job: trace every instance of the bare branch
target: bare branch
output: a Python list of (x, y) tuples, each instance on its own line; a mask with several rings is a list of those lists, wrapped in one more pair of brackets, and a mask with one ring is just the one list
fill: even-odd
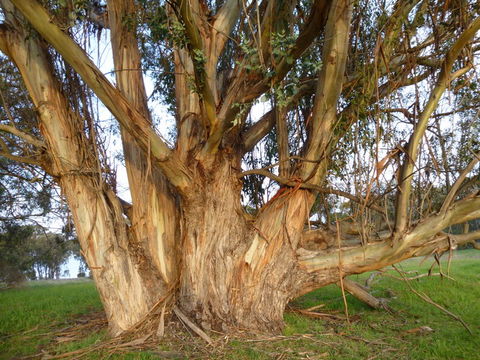
[(284, 107), (280, 108), (277, 104), (274, 109), (275, 113), (276, 132), (277, 148), (278, 146), (279, 165), (279, 176), (288, 178), (290, 175), (290, 163), (289, 156), (290, 154), (288, 138), (287, 113), (287, 109)]
[(273, 110), (271, 110), (263, 115), (260, 120), (259, 120), (247, 130), (247, 131), (242, 137), (243, 141), (244, 153), (251, 151), (256, 144), (265, 136), (269, 133), (273, 127), (275, 123), (275, 118)]
[[(469, 327), (461, 317), (451, 312), (435, 302), (428, 296), (424, 293), (416, 291), (411, 285), (410, 283), (406, 282), (412, 292), (426, 302), (436, 307), (448, 315), (461, 323), (472, 336), (473, 334)], [(394, 267), (400, 275), (404, 278), (405, 278), (404, 274), (401, 272), (395, 267)]]
[(45, 148), (45, 143), (41, 140), (34, 137), (20, 130), (13, 126), (0, 124), (0, 131), (8, 132), (9, 133), (18, 137), (22, 139), (26, 142), (39, 148)]
[(397, 201), (395, 219), (395, 238), (400, 238), (407, 227), (408, 218), (407, 214), (411, 191), (413, 169), (418, 156), (420, 143), (426, 130), (431, 115), (434, 111), (438, 104), (442, 95), (452, 80), (454, 79), (451, 70), (460, 52), (469, 41), (471, 41), (480, 27), (480, 18), (476, 18), (464, 32), (460, 36), (452, 46), (448, 52), (443, 63), (441, 72), (438, 79), (435, 87), (430, 96), (429, 100), (420, 116), (414, 131), (410, 138), (404, 163), (402, 167), (400, 178), (400, 186)]
[(0, 157), (4, 157), (8, 159), (13, 161), (32, 165), (41, 166), (42, 166), (42, 161), (36, 156), (28, 157), (15, 155), (6, 150), (2, 144), (3, 151), (2, 149), (0, 152)]
[(361, 286), (357, 283), (349, 279), (343, 278), (343, 284), (344, 288), (352, 295), (374, 309), (389, 309), (387, 305), (381, 300), (373, 296)]
[(468, 174), (472, 171), (475, 166), (480, 160), (480, 154), (474, 154), (474, 157), (467, 166), (457, 179), (447, 195), (440, 210), (440, 214), (444, 214), (450, 206), (462, 184), (465, 180)]
[[(255, 144), (268, 134), (269, 131), (274, 127), (275, 123), (274, 111), (270, 111), (265, 114), (242, 135), (242, 140), (244, 149), (244, 153), (251, 151)], [(296, 105), (297, 105), (299, 100), (305, 96), (312, 94), (315, 90), (315, 86), (317, 82), (317, 79), (312, 79), (310, 80), (306, 80), (299, 88), (296, 94), (291, 98), (286, 106), (286, 108), (290, 109)]]
[(476, 231), (463, 234), (454, 234), (446, 233), (442, 232), (441, 235), (449, 238), (453, 240), (454, 244), (463, 244), (470, 243), (475, 244), (476, 240), (480, 240), (480, 230)]
[(215, 87), (216, 63), (216, 58), (211, 58), (205, 40), (207, 39), (206, 28), (208, 23), (201, 5), (198, 0), (184, 0), (179, 3), (179, 7), (177, 15), (184, 25), (189, 44), (187, 47), (191, 59), (193, 63), (193, 72), (195, 76), (195, 83), (200, 94), (200, 100), (201, 110), (207, 122), (205, 124), (207, 128), (209, 137), (204, 148), (204, 153), (212, 153), (216, 152), (220, 143), (223, 132), (222, 127), (217, 117), (214, 91)]
[[(311, 183), (301, 182), (297, 179), (288, 179), (274, 174), (266, 170), (262, 169), (254, 169), (252, 170), (248, 170), (241, 173), (239, 177), (242, 177), (255, 174), (264, 176), (269, 178), (281, 184), (292, 187), (295, 187), (312, 190), (325, 194), (332, 194), (344, 197), (358, 203), (364, 204), (366, 200), (356, 196), (343, 191), (330, 188), (322, 187)], [(381, 213), (385, 213), (385, 210), (377, 205), (370, 203), (369, 202), (366, 206)]]
[[(342, 252), (343, 265), (342, 272), (346, 275), (361, 273), (372, 270), (376, 270), (414, 256), (424, 256), (447, 251), (452, 247), (451, 235), (447, 236), (441, 231), (452, 225), (480, 218), (480, 196), (459, 201), (452, 205), (445, 215), (435, 215), (428, 217), (403, 237), (401, 241), (392, 244), (389, 240), (350, 247), (319, 252), (303, 250), (298, 259), (299, 264), (311, 278), (311, 289), (329, 284), (335, 281), (333, 276), (327, 280), (320, 274), (317, 278), (316, 273), (322, 274), (326, 271), (338, 272), (338, 251)], [(474, 238), (478, 238), (479, 231), (469, 234), (455, 235), (455, 243), (459, 245), (472, 242)], [(301, 288), (298, 293), (302, 293)]]
[(212, 38), (211, 51), (210, 55), (212, 59), (218, 59), (232, 30), (240, 15), (241, 11), (241, 0), (227, 0), (217, 13), (212, 26)]

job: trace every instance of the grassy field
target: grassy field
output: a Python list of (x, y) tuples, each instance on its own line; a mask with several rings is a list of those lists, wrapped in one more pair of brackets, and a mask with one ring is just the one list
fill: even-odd
[[(347, 295), (349, 323), (347, 321), (341, 290), (335, 286), (326, 287), (294, 301), (285, 315), (286, 326), (282, 336), (263, 338), (246, 335), (241, 338), (214, 337), (216, 347), (208, 347), (197, 338), (184, 331), (177, 321), (175, 334), (159, 344), (150, 344), (150, 348), (136, 351), (128, 351), (117, 348), (92, 351), (84, 356), (89, 359), (161, 359), (168, 358), (191, 359), (434, 359), (480, 359), (480, 251), (464, 250), (456, 253), (451, 264), (450, 275), (452, 279), (433, 276), (405, 282), (397, 271), (389, 269), (373, 278), (371, 293), (387, 300), (392, 312), (371, 310), (353, 297)], [(0, 359), (39, 358), (70, 353), (66, 358), (74, 358), (79, 354), (74, 351), (96, 344), (100, 344), (108, 339), (99, 299), (93, 283), (87, 279), (59, 282), (31, 282), (20, 288), (0, 291)], [(409, 277), (415, 276), (414, 270), (423, 275), (429, 270), (433, 260), (428, 259), (421, 264), (421, 259), (411, 259), (398, 266)], [(464, 320), (472, 334), (458, 321), (439, 308), (422, 300), (414, 292), (425, 294), (437, 304)], [(313, 307), (318, 306), (316, 318), (301, 314), (298, 310)], [(351, 278), (363, 284), (370, 274), (364, 274)], [(447, 273), (447, 261), (442, 260), (442, 270)], [(432, 271), (438, 273), (438, 265)]]

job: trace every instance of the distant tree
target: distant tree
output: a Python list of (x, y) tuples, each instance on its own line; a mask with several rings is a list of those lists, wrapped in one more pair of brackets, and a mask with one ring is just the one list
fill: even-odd
[(74, 239), (69, 241), (61, 234), (46, 233), (43, 228), (37, 226), (27, 225), (22, 225), (14, 223), (4, 223), (0, 232), (0, 281), (10, 284), (19, 283), (26, 279), (52, 279), (60, 277), (61, 266), (73, 255), (78, 247), (78, 242)]
[(0, 230), (0, 282), (4, 282), (8, 285), (19, 283), (27, 279), (35, 279), (35, 272), (33, 269), (34, 260), (30, 251), (30, 241), (35, 229), (31, 226), (24, 226), (13, 223), (4, 223)]
[(44, 232), (43, 229), (37, 228), (35, 233), (31, 237), (29, 243), (29, 251), (33, 261), (33, 266), (39, 278), (44, 279), (52, 279), (59, 278), (61, 274), (61, 266), (66, 263), (69, 257), (73, 255), (76, 247), (78, 247), (75, 240), (68, 240), (61, 234), (56, 234)]

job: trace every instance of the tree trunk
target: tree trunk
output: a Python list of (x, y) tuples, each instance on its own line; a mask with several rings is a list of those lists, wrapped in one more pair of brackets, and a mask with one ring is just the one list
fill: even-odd
[(14, 61), (23, 77), (33, 102), (36, 106), (40, 122), (39, 127), (48, 147), (51, 161), (46, 168), (57, 181), (60, 187), (72, 214), (83, 253), (92, 272), (108, 317), (112, 334), (117, 334), (129, 328), (142, 318), (163, 292), (163, 281), (147, 258), (143, 249), (128, 231), (120, 201), (102, 178), (97, 164), (95, 148), (83, 134), (83, 120), (72, 111), (54, 75), (46, 49), (37, 38), (27, 36), (20, 28), (7, 34), (0, 45), (2, 51)]
[(234, 329), (252, 329), (265, 332), (278, 332), (283, 326), (283, 314), (286, 304), (294, 295), (296, 276), (300, 272), (297, 266), (295, 251), (313, 196), (303, 191), (285, 192), (283, 198), (264, 209), (255, 223), (247, 221), (240, 199), (241, 184), (238, 178), (239, 161), (217, 160), (214, 172), (205, 171), (206, 175), (205, 180), (182, 205), (184, 210), (184, 219), (182, 271), (178, 301), (180, 307), (204, 328), (228, 332)]

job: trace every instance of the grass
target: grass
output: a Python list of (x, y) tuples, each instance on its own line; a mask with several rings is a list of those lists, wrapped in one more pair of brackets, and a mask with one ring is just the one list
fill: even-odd
[(93, 282), (88, 280), (75, 280), (73, 281), (61, 281), (57, 283), (53, 281), (44, 281), (30, 282), (24, 287), (0, 291), (0, 359), (8, 359), (14, 356), (21, 356), (38, 352), (39, 348), (50, 342), (51, 338), (49, 334), (52, 329), (57, 329), (68, 324), (71, 319), (95, 310), (101, 310), (101, 304)]
[[(347, 296), (350, 324), (345, 319), (343, 300), (340, 289), (335, 286), (329, 286), (301, 297), (291, 304), (291, 308), (306, 308), (322, 304), (322, 308), (316, 311), (331, 315), (330, 319), (313, 319), (292, 311), (285, 312), (286, 325), (283, 335), (264, 339), (217, 339), (218, 348), (206, 350), (199, 340), (188, 335), (175, 341), (166, 341), (147, 351), (129, 352), (113, 355), (106, 352), (94, 352), (87, 355), (86, 359), (162, 359), (166, 357), (192, 359), (420, 359), (480, 359), (480, 253), (473, 250), (462, 250), (455, 253), (450, 272), (455, 281), (439, 277), (425, 277), (408, 283), (391, 277), (401, 277), (396, 271), (391, 269), (375, 277), (370, 291), (373, 295), (387, 299), (393, 313), (372, 310), (351, 296)], [(67, 342), (58, 337), (58, 331), (82, 316), (86, 316), (102, 308), (93, 283), (88, 281), (57, 283), (33, 282), (22, 288), (0, 291), (0, 359), (9, 359), (38, 353), (45, 348), (50, 352), (63, 353), (77, 350), (107, 339), (106, 330), (98, 327), (81, 337)], [(465, 320), (474, 335), (469, 334), (462, 324), (432, 305), (425, 302), (412, 292), (411, 287), (418, 292), (427, 294), (433, 301)], [(430, 259), (421, 264), (419, 259), (411, 259), (398, 266), (405, 272), (416, 270), (420, 273), (427, 273), (432, 263)], [(350, 277), (362, 284), (369, 274)], [(421, 326), (431, 328), (434, 332), (421, 332)], [(441, 264), (445, 273), (447, 265), (445, 259)]]

